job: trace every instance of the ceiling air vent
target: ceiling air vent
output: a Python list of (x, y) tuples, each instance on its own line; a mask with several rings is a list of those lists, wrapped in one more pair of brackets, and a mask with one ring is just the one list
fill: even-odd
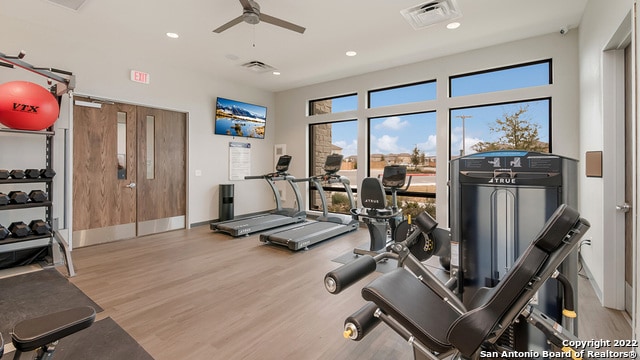
[(457, 5), (456, 0), (433, 0), (402, 10), (401, 13), (414, 29), (418, 30), (434, 24), (451, 20), (463, 16)]
[(240, 65), (256, 73), (262, 73), (269, 72), (275, 70), (275, 68), (262, 62), (258, 61), (251, 61)]
[(50, 0), (48, 1), (64, 7), (77, 11), (86, 1), (87, 0)]

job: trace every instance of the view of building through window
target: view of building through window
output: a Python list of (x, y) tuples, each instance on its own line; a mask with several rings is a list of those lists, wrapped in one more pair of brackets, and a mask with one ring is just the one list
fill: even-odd
[(435, 198), (436, 186), (435, 176), (436, 172), (436, 112), (431, 112), (373, 118), (369, 119), (369, 176), (380, 177), (386, 165), (402, 165), (407, 167), (407, 185), (401, 193), (408, 194), (398, 198), (398, 205), (407, 213), (410, 208), (415, 209), (414, 217), (427, 207), (435, 209), (433, 202)]
[[(357, 161), (357, 120), (345, 121), (310, 125), (311, 160), (312, 168), (310, 172), (311, 176), (315, 176), (324, 174), (323, 166), (328, 155), (333, 154), (339, 154), (343, 155), (343, 160), (341, 168), (338, 174), (345, 177), (349, 182), (351, 188), (356, 192), (358, 186), (356, 177)], [(324, 184), (323, 188), (326, 194), (329, 211), (343, 213), (349, 213), (350, 207), (350, 202), (342, 184)], [(322, 210), (321, 200), (318, 191), (311, 188), (310, 197), (310, 204), (309, 208), (313, 210)]]

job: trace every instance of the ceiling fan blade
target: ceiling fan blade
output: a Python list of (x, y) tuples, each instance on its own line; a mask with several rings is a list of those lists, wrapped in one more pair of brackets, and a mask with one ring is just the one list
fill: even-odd
[(243, 17), (242, 15), (230, 21), (214, 30), (212, 31), (215, 33), (220, 33), (237, 24), (241, 23), (243, 21)]
[(263, 13), (260, 13), (260, 21), (264, 22), (297, 32), (301, 34), (305, 32), (305, 28), (295, 24), (288, 22), (284, 20), (267, 15)]
[(252, 11), (253, 8), (249, 0), (239, 0), (244, 10), (247, 10)]

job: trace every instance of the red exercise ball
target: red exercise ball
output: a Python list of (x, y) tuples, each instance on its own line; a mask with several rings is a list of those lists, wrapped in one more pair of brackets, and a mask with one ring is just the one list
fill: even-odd
[(0, 122), (6, 126), (13, 129), (28, 130), (41, 130), (46, 129), (52, 125), (57, 119), (59, 114), (59, 106), (57, 101), (53, 94), (43, 87), (34, 83), (23, 81), (14, 81), (0, 85)]

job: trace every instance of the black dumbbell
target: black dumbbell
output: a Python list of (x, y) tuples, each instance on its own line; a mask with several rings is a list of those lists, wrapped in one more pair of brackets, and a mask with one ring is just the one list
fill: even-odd
[(25, 192), (21, 191), (10, 191), (8, 195), (12, 204), (24, 204), (28, 202), (29, 198), (29, 197)]
[(38, 169), (27, 169), (26, 168), (25, 173), (26, 178), (34, 179), (39, 177), (40, 175), (40, 170)]
[(9, 178), (10, 174), (11, 173), (7, 170), (5, 169), (0, 169), (0, 180), (5, 180)]
[(7, 238), (10, 234), (9, 230), (5, 228), (5, 227), (0, 224), (0, 240), (3, 240)]
[(12, 222), (8, 229), (11, 233), (13, 237), (25, 237), (29, 235), (30, 231), (28, 227), (23, 221), (18, 221), (20, 222)]
[(15, 169), (10, 171), (10, 176), (14, 179), (23, 179), (25, 176), (25, 171), (23, 170)]
[(45, 178), (53, 178), (56, 174), (56, 172), (52, 169), (48, 168), (46, 169), (41, 169), (40, 172), (40, 177)]
[(28, 194), (29, 199), (33, 202), (44, 202), (48, 200), (48, 194), (45, 192), (41, 190), (33, 190)]
[(5, 194), (0, 192), (0, 206), (8, 205), (10, 203), (10, 199), (8, 195)]
[(48, 234), (51, 230), (51, 228), (48, 223), (40, 219), (36, 220), (32, 220), (29, 225), (29, 228), (34, 235), (44, 235)]

